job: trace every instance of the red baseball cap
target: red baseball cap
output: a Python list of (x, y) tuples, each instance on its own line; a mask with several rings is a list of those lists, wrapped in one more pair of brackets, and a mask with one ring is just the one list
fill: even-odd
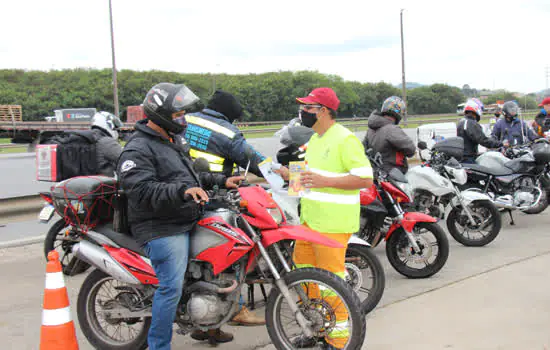
[(327, 107), (333, 110), (337, 110), (340, 102), (335, 93), (331, 88), (324, 87), (320, 87), (322, 88), (317, 88), (312, 91), (308, 96), (300, 98), (295, 98), (299, 103), (306, 104), (319, 104)]
[(550, 105), (550, 97), (547, 97), (537, 106), (541, 107), (545, 105)]

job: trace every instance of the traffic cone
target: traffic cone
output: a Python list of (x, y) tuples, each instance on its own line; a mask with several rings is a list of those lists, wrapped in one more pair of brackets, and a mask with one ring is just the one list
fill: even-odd
[(42, 322), (40, 340), (40, 350), (50, 350), (59, 349), (68, 350), (79, 349), (76, 334), (74, 323), (71, 318), (70, 307), (68, 295), (65, 285), (61, 265), (59, 261), (59, 253), (54, 250), (48, 253), (48, 261), (46, 269), (45, 289), (43, 307)]

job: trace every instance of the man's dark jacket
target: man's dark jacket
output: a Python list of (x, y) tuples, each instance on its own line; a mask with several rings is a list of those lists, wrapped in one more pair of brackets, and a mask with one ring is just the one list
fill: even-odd
[(469, 158), (475, 158), (478, 154), (478, 145), (480, 144), (487, 148), (497, 148), (503, 145), (501, 142), (495, 139), (487, 137), (484, 133), (481, 125), (471, 116), (466, 116), (457, 124), (457, 136), (462, 137), (464, 141), (464, 157)]
[(416, 148), (412, 139), (406, 135), (402, 129), (391, 120), (387, 118), (375, 111), (369, 116), (368, 123), (368, 130), (363, 141), (365, 149), (372, 148), (375, 153), (380, 153), (382, 157), (383, 168), (389, 172), (392, 168), (397, 168), (404, 173), (408, 172), (408, 163), (406, 158), (414, 155)]
[(184, 200), (184, 194), (187, 189), (195, 187), (201, 187), (207, 189), (217, 185), (221, 188), (225, 188), (225, 176), (206, 173), (197, 174), (194, 170), (192, 161), (189, 157), (183, 141), (180, 136), (175, 136), (175, 142), (170, 142), (146, 125), (147, 119), (136, 122), (136, 130), (124, 148), (119, 160), (117, 172), (121, 188), (125, 191), (128, 199), (128, 219), (131, 232), (139, 243), (143, 245), (152, 239), (180, 234), (190, 231), (197, 222), (200, 216), (199, 205), (192, 200)]

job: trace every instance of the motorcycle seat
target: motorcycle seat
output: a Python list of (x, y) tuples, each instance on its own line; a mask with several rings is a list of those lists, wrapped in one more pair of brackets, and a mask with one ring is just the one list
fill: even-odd
[(492, 168), (487, 167), (477, 164), (464, 163), (462, 164), (463, 168), (470, 169), (479, 172), (495, 176), (500, 176), (511, 175), (514, 173), (512, 170), (505, 167), (490, 167)]
[(110, 239), (114, 242), (122, 247), (133, 251), (147, 258), (147, 254), (133, 237), (127, 234), (121, 233), (114, 231), (110, 224), (105, 224), (107, 225), (96, 226), (95, 231), (104, 235)]

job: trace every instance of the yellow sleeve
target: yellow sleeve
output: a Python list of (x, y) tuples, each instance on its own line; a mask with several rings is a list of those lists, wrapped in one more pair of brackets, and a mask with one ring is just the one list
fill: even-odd
[(344, 166), (350, 174), (363, 178), (373, 178), (373, 171), (370, 163), (365, 153), (364, 146), (356, 136), (352, 134), (345, 139), (340, 148), (342, 161)]

